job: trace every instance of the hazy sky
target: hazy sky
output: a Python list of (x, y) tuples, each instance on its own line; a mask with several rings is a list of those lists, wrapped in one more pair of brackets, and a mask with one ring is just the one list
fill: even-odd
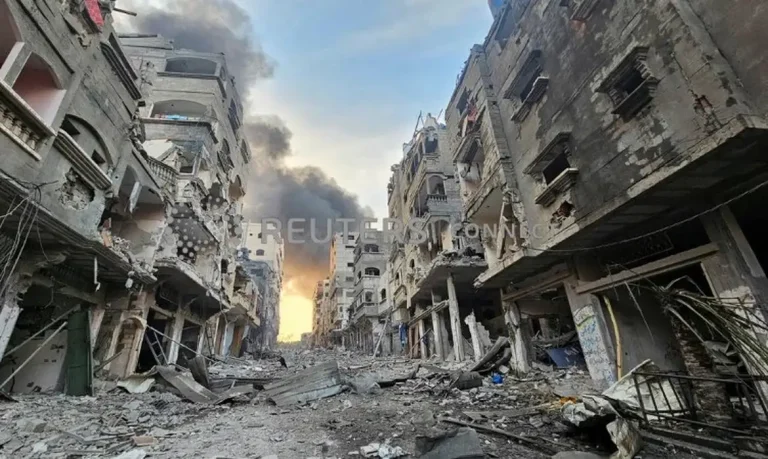
[[(289, 166), (317, 166), (336, 180), (341, 187), (358, 196), (360, 204), (372, 208), (377, 218), (387, 217), (386, 188), (390, 175), (390, 167), (402, 158), (402, 144), (410, 139), (420, 111), (437, 114), (446, 106), (460, 71), (472, 45), (483, 41), (492, 19), (486, 0), (210, 0), (214, 3), (234, 1), (250, 14), (253, 39), (276, 64), (273, 78), (258, 80), (251, 89), (250, 115), (277, 115), (292, 133), (291, 144), (294, 153), (286, 159)], [(292, 292), (288, 284), (281, 307), (281, 337), (297, 339), (301, 333), (311, 331), (311, 301)], [(162, 8), (165, 2), (160, 0), (120, 0), (120, 6), (128, 6), (141, 15), (144, 5)]]

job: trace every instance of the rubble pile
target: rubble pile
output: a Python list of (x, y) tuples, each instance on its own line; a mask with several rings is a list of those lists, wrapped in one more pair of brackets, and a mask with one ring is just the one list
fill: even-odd
[(100, 382), (95, 397), (35, 394), (18, 397), (16, 402), (3, 403), (0, 418), (0, 457), (95, 457), (215, 457), (340, 458), (344, 457), (383, 458), (419, 457), (436, 459), (500, 457), (548, 458), (595, 457), (631, 458), (640, 452), (644, 458), (689, 457), (680, 448), (644, 442), (630, 411), (638, 402), (627, 396), (627, 378), (601, 394), (592, 388), (588, 373), (578, 368), (533, 370), (521, 378), (507, 371), (505, 375), (481, 362), (435, 363), (397, 358), (373, 358), (340, 351), (321, 350), (286, 352), (283, 356), (254, 360), (235, 359), (207, 364), (204, 359), (191, 360), (192, 372), (164, 366), (134, 377), (134, 384)]

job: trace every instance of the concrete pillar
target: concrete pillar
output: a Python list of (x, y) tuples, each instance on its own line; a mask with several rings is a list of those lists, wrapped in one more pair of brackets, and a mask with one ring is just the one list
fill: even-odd
[(616, 351), (607, 327), (601, 304), (596, 296), (591, 294), (578, 294), (575, 289), (578, 282), (573, 276), (565, 281), (564, 285), (584, 356), (591, 376), (598, 389), (604, 390), (617, 380)]
[(460, 362), (464, 360), (465, 357), (463, 343), (463, 337), (461, 331), (460, 315), (458, 301), (453, 277), (449, 274), (447, 281), (447, 285), (449, 301), (449, 309), (451, 329), (454, 345), (454, 350), (456, 361)]
[(15, 299), (5, 303), (0, 310), (0, 359), (1, 361), (12, 335), (18, 318), (21, 312), (21, 308), (16, 304)]
[(476, 318), (473, 312), (465, 318), (465, 323), (468, 325), (471, 337), (472, 347), (473, 345), (474, 360), (479, 361), (483, 357), (483, 353), (482, 346), (480, 340), (478, 328)]
[[(91, 351), (94, 349), (105, 313), (106, 310), (104, 305), (98, 305), (91, 310), (90, 330), (91, 344)], [(1, 351), (0, 355), (2, 355)]]
[[(442, 321), (439, 312), (434, 311), (431, 313), (435, 352), (440, 360), (444, 360), (446, 353), (443, 346), (444, 334), (444, 329), (442, 326)], [(435, 294), (431, 291), (432, 303), (433, 308), (438, 302)]]
[(428, 350), (426, 340), (426, 329), (424, 319), (418, 321), (419, 343), (420, 351), (422, 359), (427, 359), (429, 355), (428, 354)]
[(181, 341), (184, 324), (184, 316), (178, 313), (174, 317), (174, 321), (173, 321), (170, 335), (172, 340), (170, 344), (167, 357), (169, 365), (177, 362), (180, 347), (179, 344)]
[(445, 321), (445, 310), (437, 313), (439, 323), (439, 327), (441, 335), (441, 339), (443, 352), (443, 359), (447, 360), (450, 356), (451, 352), (448, 329), (446, 328)]
[(204, 322), (200, 327), (200, 331), (196, 350), (198, 354), (202, 354), (205, 341), (206, 325)]
[[(505, 315), (505, 321), (509, 329), (511, 343), (512, 357), (510, 362), (514, 370), (519, 373), (527, 373), (530, 369), (529, 362), (528, 345), (527, 341), (529, 337), (522, 326), (522, 318), (517, 304), (514, 301), (502, 302)], [(503, 291), (499, 293), (503, 296)]]

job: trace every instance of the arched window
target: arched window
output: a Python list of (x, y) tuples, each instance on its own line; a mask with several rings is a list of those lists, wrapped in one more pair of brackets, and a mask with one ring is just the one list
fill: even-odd
[(206, 59), (191, 57), (185, 57), (181, 58), (173, 58), (166, 61), (165, 71), (167, 72), (193, 74), (216, 75), (217, 63)]
[(263, 249), (259, 249), (257, 250), (256, 251), (256, 256), (263, 256), (265, 255), (265, 251)]
[(445, 191), (444, 182), (442, 178), (434, 175), (429, 177), (428, 182), (428, 194), (435, 195), (445, 195)]
[(415, 268), (415, 260), (413, 259), (412, 258), (409, 262), (409, 266), (411, 269)]
[(71, 115), (67, 115), (62, 122), (61, 129), (69, 135), (86, 153), (90, 154), (91, 158), (103, 171), (107, 172), (113, 164), (112, 159), (101, 137), (95, 129), (87, 122)]
[(380, 274), (380, 272), (378, 268), (372, 267), (370, 267), (365, 269), (365, 275), (368, 276), (379, 276)]
[(365, 292), (365, 301), (366, 303), (370, 303), (373, 302), (373, 292)]
[(207, 114), (207, 107), (201, 103), (185, 100), (166, 100), (168, 101), (157, 102), (153, 107), (151, 117), (172, 120), (194, 120), (204, 118)]

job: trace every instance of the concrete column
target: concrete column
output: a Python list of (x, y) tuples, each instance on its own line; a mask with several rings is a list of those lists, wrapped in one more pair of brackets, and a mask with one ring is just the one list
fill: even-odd
[(5, 303), (0, 310), (0, 359), (1, 361), (12, 335), (18, 318), (21, 312), (21, 308), (12, 300)]
[(451, 352), (448, 329), (446, 328), (445, 321), (445, 311), (437, 312), (437, 316), (439, 321), (439, 327), (441, 335), (441, 344), (443, 351), (443, 359), (447, 360), (450, 356)]
[[(502, 301), (503, 307), (505, 314), (505, 321), (509, 329), (511, 343), (512, 355), (511, 364), (514, 370), (519, 373), (527, 373), (530, 369), (529, 362), (528, 345), (527, 340), (529, 335), (523, 331), (522, 320), (518, 305), (513, 301), (506, 302)], [(502, 296), (504, 292), (499, 292)]]
[[(98, 305), (91, 310), (90, 330), (91, 342), (91, 350), (93, 350), (97, 341), (100, 328), (104, 318), (106, 309), (104, 305)], [(2, 354), (0, 351), (0, 357)]]
[[(442, 321), (439, 312), (433, 311), (431, 314), (432, 319), (433, 333), (436, 353), (440, 360), (444, 360), (446, 353), (443, 346), (444, 334), (444, 330), (442, 326)], [(433, 308), (438, 302), (435, 294), (431, 291), (432, 303)]]
[(476, 318), (473, 312), (465, 318), (465, 322), (468, 326), (470, 331), (472, 346), (473, 346), (474, 360), (479, 361), (483, 357), (483, 353), (482, 346), (480, 340), (478, 328)]
[[(180, 347), (179, 344), (181, 341), (184, 324), (184, 317), (178, 312), (174, 317), (174, 321), (173, 321), (170, 335), (172, 340), (170, 344), (167, 357), (168, 359), (168, 364), (172, 364), (177, 362)], [(221, 338), (225, 340), (225, 337)]]
[(461, 331), (460, 315), (458, 301), (453, 277), (449, 274), (447, 281), (447, 285), (449, 301), (449, 309), (451, 329), (454, 345), (454, 350), (456, 361), (460, 362), (464, 360), (465, 357), (463, 343), (463, 337)]
[(427, 344), (425, 339), (426, 335), (426, 329), (424, 319), (418, 321), (419, 343), (420, 351), (422, 359), (428, 359), (428, 351)]
[(204, 322), (200, 327), (200, 333), (198, 339), (197, 347), (196, 350), (198, 354), (202, 354), (203, 352), (203, 348), (205, 341), (206, 325)]
[(578, 294), (575, 289), (578, 282), (575, 277), (565, 280), (564, 285), (584, 356), (591, 376), (598, 389), (604, 390), (617, 380), (617, 373), (615, 348), (608, 330), (602, 308), (598, 298), (591, 294)]

